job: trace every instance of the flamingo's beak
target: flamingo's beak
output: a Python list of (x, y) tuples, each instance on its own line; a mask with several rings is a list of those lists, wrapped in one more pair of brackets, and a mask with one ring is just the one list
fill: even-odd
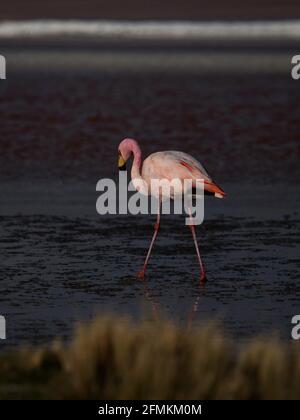
[(126, 163), (124, 159), (120, 153), (119, 155), (118, 162), (118, 166), (119, 170), (123, 171), (126, 170)]

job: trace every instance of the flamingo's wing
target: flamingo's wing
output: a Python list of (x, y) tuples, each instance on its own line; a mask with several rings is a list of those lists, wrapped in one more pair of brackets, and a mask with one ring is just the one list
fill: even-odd
[(169, 153), (175, 158), (176, 162), (182, 166), (183, 166), (188, 169), (190, 175), (191, 173), (195, 175), (196, 173), (199, 179), (200, 178), (211, 179), (209, 175), (203, 165), (197, 160), (187, 153), (174, 151), (170, 151)]
[[(179, 164), (187, 168), (190, 174), (196, 177), (196, 179), (204, 179), (204, 187), (205, 193), (210, 193), (208, 194), (214, 195), (219, 198), (223, 198), (225, 196), (225, 192), (218, 186), (216, 184), (208, 174), (206, 170), (202, 164), (191, 156), (185, 153), (179, 152), (175, 152), (179, 159)], [(195, 195), (197, 192), (195, 189)]]
[(224, 191), (213, 182), (203, 165), (187, 153), (176, 151), (167, 151), (163, 152), (158, 152), (151, 155), (144, 161), (142, 172), (143, 178), (149, 182), (152, 179), (167, 179), (171, 180), (175, 178), (178, 178), (182, 180), (187, 179), (195, 180), (200, 179), (204, 179), (204, 188), (206, 192), (220, 198), (225, 195)]

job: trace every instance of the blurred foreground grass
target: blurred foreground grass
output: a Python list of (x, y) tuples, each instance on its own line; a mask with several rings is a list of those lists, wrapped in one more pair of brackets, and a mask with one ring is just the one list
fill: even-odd
[(90, 324), (78, 326), (73, 342), (69, 345), (57, 342), (48, 347), (17, 350), (8, 354), (0, 356), (0, 399), (47, 399), (51, 398), (68, 399), (300, 399), (300, 346), (296, 343), (289, 343), (285, 345), (274, 338), (264, 340), (258, 338), (238, 350), (232, 341), (225, 339), (214, 325), (186, 332), (167, 322), (134, 324), (128, 320), (104, 317), (97, 319)]

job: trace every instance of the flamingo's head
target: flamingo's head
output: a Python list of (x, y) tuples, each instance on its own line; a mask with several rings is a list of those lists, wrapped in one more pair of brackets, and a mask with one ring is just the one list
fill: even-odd
[(132, 154), (136, 155), (140, 155), (140, 149), (138, 144), (136, 140), (128, 138), (124, 138), (119, 145), (118, 150), (119, 151), (118, 166), (119, 170), (126, 170), (126, 161), (130, 158)]

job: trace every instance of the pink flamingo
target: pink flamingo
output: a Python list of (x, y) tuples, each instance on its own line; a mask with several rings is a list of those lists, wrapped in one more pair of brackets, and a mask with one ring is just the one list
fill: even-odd
[[(195, 181), (199, 179), (204, 179), (204, 190), (205, 194), (214, 196), (221, 199), (225, 196), (225, 192), (214, 183), (202, 165), (193, 157), (183, 152), (175, 151), (169, 151), (157, 152), (150, 155), (142, 162), (141, 150), (137, 141), (126, 137), (119, 145), (119, 157), (118, 166), (120, 170), (126, 170), (126, 162), (133, 154), (133, 162), (131, 172), (131, 178), (134, 180), (141, 180), (146, 183), (151, 194), (151, 179), (169, 179), (167, 180), (179, 179), (183, 182), (186, 178)], [(160, 225), (161, 199), (159, 199), (159, 207), (156, 222), (154, 226), (154, 232), (146, 258), (142, 269), (139, 273), (139, 278), (144, 278), (148, 263), (154, 243), (156, 239)], [(191, 230), (194, 243), (200, 268), (200, 282), (206, 282), (206, 275), (204, 265), (202, 261), (197, 241), (194, 224), (189, 225)]]

